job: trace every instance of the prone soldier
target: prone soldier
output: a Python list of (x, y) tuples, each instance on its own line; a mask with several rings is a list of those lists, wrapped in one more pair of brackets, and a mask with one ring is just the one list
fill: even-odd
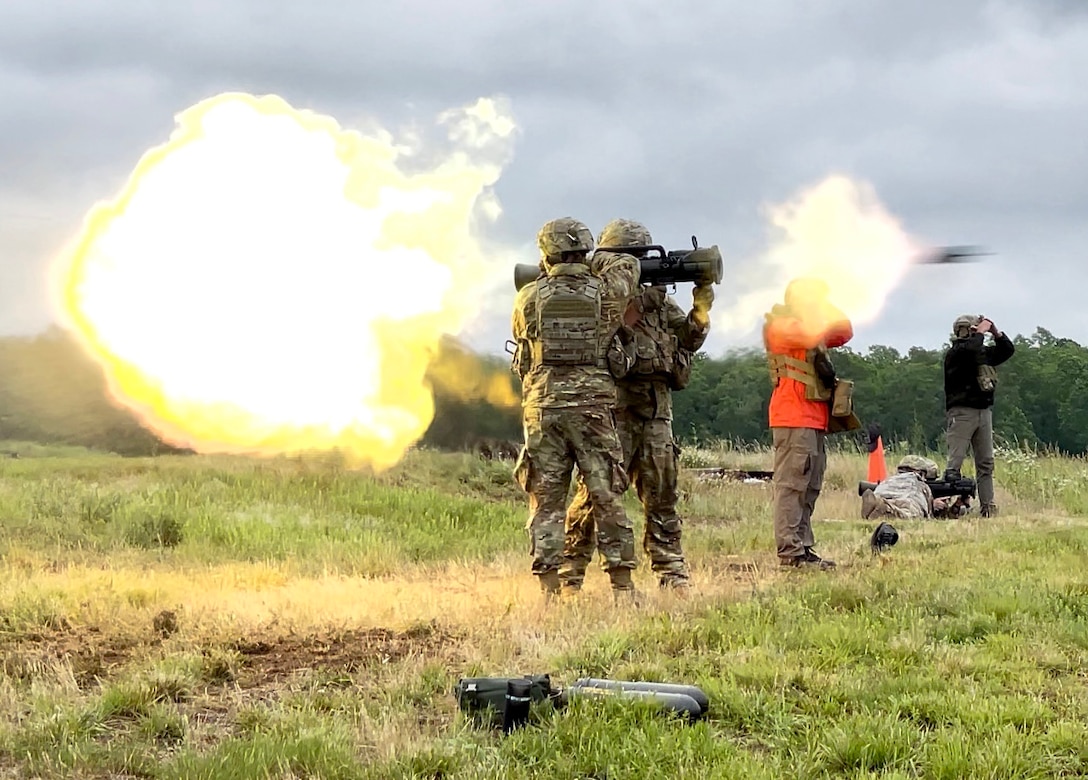
[(971, 494), (975, 485), (949, 485), (948, 495), (934, 496), (933, 484), (937, 484), (938, 465), (930, 459), (916, 455), (906, 455), (897, 466), (897, 473), (874, 485), (863, 483), (859, 486), (862, 504), (862, 517), (866, 519), (891, 517), (903, 519), (946, 518), (960, 518), (969, 511)]

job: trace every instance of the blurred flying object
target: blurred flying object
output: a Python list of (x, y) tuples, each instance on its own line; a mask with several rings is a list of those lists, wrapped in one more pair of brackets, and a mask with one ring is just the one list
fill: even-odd
[(977, 262), (980, 257), (995, 254), (982, 247), (974, 246), (949, 246), (947, 247), (936, 247), (923, 254), (916, 260), (916, 264), (935, 264)]

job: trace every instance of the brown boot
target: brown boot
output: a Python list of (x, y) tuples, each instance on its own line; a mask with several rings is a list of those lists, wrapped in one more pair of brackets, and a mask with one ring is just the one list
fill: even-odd
[(862, 515), (863, 519), (869, 519), (872, 514), (878, 509), (880, 502), (878, 498), (871, 489), (867, 489), (861, 496), (862, 508)]
[(564, 593), (569, 592), (577, 592), (582, 589), (585, 575), (585, 571), (561, 565), (559, 572), (559, 577)]
[(988, 518), (996, 517), (998, 514), (998, 508), (996, 504), (992, 503), (988, 503), (986, 504), (982, 504), (980, 508), (980, 516)]
[(686, 595), (690, 591), (691, 587), (690, 579), (686, 573), (681, 572), (679, 573), (666, 573), (661, 575), (659, 579), (659, 586), (661, 590), (670, 590), (682, 595)]
[(626, 568), (613, 569), (608, 572), (611, 582), (612, 589), (615, 591), (633, 591), (634, 587), (631, 569)]
[(537, 575), (539, 580), (542, 593), (547, 597), (554, 597), (559, 595), (560, 591), (560, 579), (557, 571), (552, 570)]
[(823, 559), (815, 553), (812, 547), (806, 547), (805, 550), (804, 559), (807, 563), (816, 565), (818, 568), (826, 570), (827, 569), (835, 568), (836, 565), (834, 561)]
[(639, 606), (642, 602), (641, 594), (636, 589), (633, 582), (631, 569), (625, 568), (620, 568), (609, 571), (613, 594), (614, 603), (621, 605), (628, 605)]

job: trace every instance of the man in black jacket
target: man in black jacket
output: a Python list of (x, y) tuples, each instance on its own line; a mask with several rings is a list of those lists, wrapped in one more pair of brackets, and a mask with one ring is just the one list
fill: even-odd
[[(950, 477), (958, 478), (961, 466), (970, 447), (975, 466), (980, 510), (983, 517), (993, 517), (998, 510), (994, 502), (993, 471), (994, 467), (992, 409), (997, 378), (995, 367), (1007, 361), (1014, 353), (1013, 342), (989, 320), (981, 315), (962, 315), (953, 322), (953, 341), (944, 356), (944, 378), (946, 409), (946, 431), (948, 451), (947, 469)], [(993, 345), (985, 344), (985, 333), (993, 336)]]

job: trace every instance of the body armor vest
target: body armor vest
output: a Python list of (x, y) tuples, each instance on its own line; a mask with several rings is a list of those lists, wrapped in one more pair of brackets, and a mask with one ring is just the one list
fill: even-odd
[(600, 279), (586, 274), (557, 274), (538, 279), (536, 289), (536, 333), (529, 333), (532, 346), (533, 365), (574, 366), (607, 366), (605, 359), (607, 342), (604, 337), (605, 325), (602, 313)]
[(777, 387), (780, 380), (784, 378), (789, 378), (799, 382), (805, 386), (805, 399), (810, 400), (826, 401), (830, 399), (832, 394), (831, 388), (826, 386), (817, 373), (816, 362), (820, 355), (816, 350), (808, 350), (806, 354), (806, 359), (802, 360), (785, 355), (773, 353), (768, 353), (768, 366), (773, 387)]
[(662, 307), (644, 313), (638, 325), (635, 329), (636, 361), (631, 373), (640, 376), (658, 375), (665, 377), (673, 373), (678, 350), (678, 338), (668, 331)]

